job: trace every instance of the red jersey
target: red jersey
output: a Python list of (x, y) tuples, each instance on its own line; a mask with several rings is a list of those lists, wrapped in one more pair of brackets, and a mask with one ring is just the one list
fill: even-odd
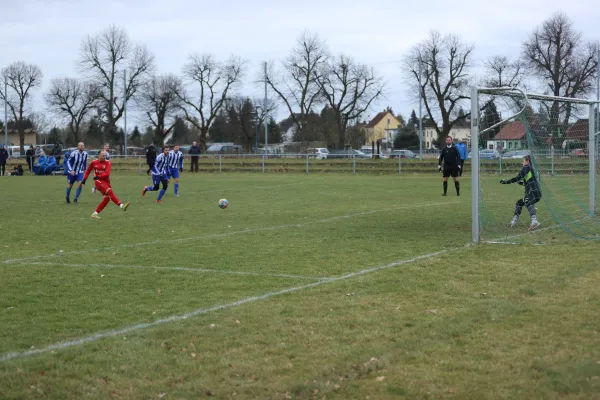
[(97, 160), (93, 160), (87, 168), (84, 175), (84, 179), (87, 179), (92, 169), (93, 169), (96, 177), (98, 177), (97, 181), (102, 181), (110, 184), (111, 161), (106, 160), (102, 162), (96, 159)]

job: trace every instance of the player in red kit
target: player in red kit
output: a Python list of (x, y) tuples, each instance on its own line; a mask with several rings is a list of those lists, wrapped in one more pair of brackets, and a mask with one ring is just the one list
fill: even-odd
[(98, 206), (95, 212), (90, 217), (100, 219), (99, 214), (111, 200), (124, 211), (129, 207), (130, 203), (128, 202), (125, 204), (121, 203), (114, 193), (111, 187), (110, 182), (111, 162), (106, 159), (106, 153), (103, 149), (98, 155), (98, 158), (90, 163), (85, 172), (82, 183), (84, 185), (92, 170), (94, 171), (95, 177), (94, 175), (95, 186), (98, 192), (100, 192), (104, 197), (103, 201)]

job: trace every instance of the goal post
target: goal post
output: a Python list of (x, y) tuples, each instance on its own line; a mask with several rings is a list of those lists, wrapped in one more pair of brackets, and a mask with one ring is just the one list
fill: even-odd
[[(530, 241), (543, 242), (567, 238), (588, 239), (600, 239), (600, 224), (598, 218), (598, 163), (600, 136), (597, 128), (599, 102), (585, 99), (559, 97), (528, 93), (516, 87), (487, 88), (471, 87), (471, 147), (470, 151), (472, 194), (472, 239), (473, 243), (488, 242), (522, 243)], [(532, 208), (525, 196), (524, 185), (500, 185), (500, 180), (513, 178), (520, 172), (524, 155), (530, 155), (535, 176), (542, 194), (540, 200)], [(541, 226), (528, 234), (530, 214), (536, 215)], [(519, 223), (512, 224), (514, 216)], [(519, 199), (523, 200), (520, 207), (517, 203)]]

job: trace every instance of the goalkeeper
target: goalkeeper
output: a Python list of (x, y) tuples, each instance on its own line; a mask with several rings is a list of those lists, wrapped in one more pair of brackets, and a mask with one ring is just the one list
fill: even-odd
[(524, 197), (516, 202), (514, 216), (510, 224), (511, 228), (516, 225), (524, 205), (526, 207), (531, 217), (531, 223), (528, 229), (530, 231), (536, 229), (540, 224), (537, 219), (535, 206), (533, 205), (540, 200), (542, 196), (539, 184), (536, 178), (535, 172), (531, 164), (531, 157), (528, 155), (523, 158), (523, 168), (516, 176), (509, 180), (501, 179), (500, 184), (508, 184), (516, 182), (520, 185), (525, 186), (525, 193)]

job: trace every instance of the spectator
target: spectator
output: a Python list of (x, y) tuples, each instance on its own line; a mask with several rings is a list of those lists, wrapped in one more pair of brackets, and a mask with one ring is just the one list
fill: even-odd
[(62, 149), (57, 142), (54, 146), (52, 153), (56, 160), (55, 160), (58, 166), (60, 164), (62, 153)]
[(41, 146), (36, 146), (35, 151), (35, 156), (38, 157), (43, 153), (43, 150), (39, 147)]
[(154, 142), (147, 148), (146, 153), (146, 158), (148, 167), (147, 174), (148, 176), (154, 165), (157, 155), (155, 146), (155, 142)]
[(22, 176), (23, 174), (23, 169), (21, 165), (19, 164), (17, 165), (15, 165), (13, 169), (8, 173), (11, 176)]
[(37, 161), (37, 165), (34, 165), (33, 172), (37, 175), (43, 175), (46, 167), (48, 163), (48, 158), (45, 154), (43, 150), (40, 150), (39, 156)]
[(48, 157), (48, 161), (45, 167), (44, 171), (44, 175), (47, 175), (52, 174), (57, 167), (58, 166), (56, 158), (52, 155)]
[(30, 146), (28, 150), (26, 152), (26, 156), (29, 172), (32, 172), (33, 168), (34, 160), (36, 153), (33, 147), (34, 146)]
[(460, 167), (459, 176), (462, 176), (463, 170), (464, 162), (467, 158), (468, 157), (467, 148), (462, 139), (463, 138), (459, 138), (457, 144), (455, 145), (459, 153), (460, 159)]
[(6, 149), (5, 149), (3, 144), (0, 144), (0, 176), (4, 176), (6, 163), (9, 157), (9, 154)]
[(201, 152), (201, 150), (196, 141), (195, 140), (189, 150), (189, 154), (191, 155), (191, 172), (198, 172), (199, 168), (199, 156)]

